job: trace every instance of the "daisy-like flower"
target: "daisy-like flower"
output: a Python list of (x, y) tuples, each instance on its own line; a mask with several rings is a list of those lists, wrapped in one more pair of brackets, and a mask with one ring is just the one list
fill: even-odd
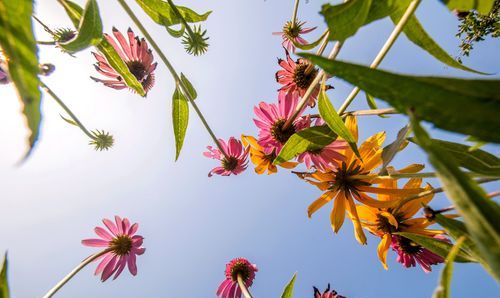
[(102, 239), (88, 239), (82, 240), (82, 244), (86, 246), (106, 248), (107, 252), (100, 257), (101, 261), (95, 270), (95, 275), (101, 274), (101, 281), (105, 281), (114, 274), (113, 279), (116, 279), (127, 265), (131, 274), (135, 276), (137, 273), (136, 256), (141, 255), (145, 252), (145, 248), (141, 247), (143, 243), (143, 237), (136, 234), (138, 227), (137, 223), (131, 224), (127, 218), (121, 218), (115, 215), (115, 222), (108, 219), (102, 219), (107, 230), (101, 227), (95, 227), (95, 233)]
[(254, 122), (259, 129), (259, 140), (258, 142), (264, 150), (265, 154), (274, 154), (278, 155), (284, 145), (292, 135), (301, 130), (310, 126), (311, 122), (309, 117), (298, 117), (288, 128), (284, 129), (284, 125), (288, 119), (292, 116), (298, 104), (298, 97), (291, 93), (287, 94), (280, 91), (279, 96), (278, 104), (269, 104), (262, 102), (253, 109), (258, 119), (254, 118)]
[[(136, 37), (133, 31), (129, 28), (127, 32), (128, 40), (117, 29), (113, 27), (113, 34), (117, 41), (107, 34), (103, 34), (105, 38), (113, 47), (128, 67), (130, 71), (142, 85), (146, 93), (153, 87), (155, 80), (154, 72), (158, 63), (153, 63), (153, 56), (152, 52), (144, 38), (140, 39)], [(94, 65), (98, 72), (109, 79), (102, 79), (91, 77), (94, 80), (102, 83), (106, 86), (118, 90), (128, 88), (125, 82), (118, 72), (112, 68), (104, 56), (98, 53), (93, 53), (98, 62)]]
[(283, 40), (282, 45), (290, 52), (295, 52), (295, 47), (294, 42), (298, 44), (305, 45), (309, 43), (299, 35), (303, 34), (307, 34), (317, 28), (316, 27), (308, 28), (303, 28), (306, 22), (295, 21), (293, 25), (291, 21), (287, 21), (283, 28), (281, 32), (274, 32), (273, 35), (280, 35)]
[[(335, 169), (327, 172), (317, 171), (309, 173), (295, 173), (300, 178), (314, 185), (325, 192), (307, 208), (309, 217), (318, 210), (333, 200), (333, 206), (330, 217), (331, 227), (336, 234), (344, 223), (346, 210), (349, 214), (354, 226), (355, 232), (355, 236), (359, 243), (366, 244), (366, 238), (358, 214), (355, 204), (355, 200), (363, 204), (377, 208), (391, 207), (397, 203), (402, 198), (422, 192), (422, 188), (401, 189), (395, 188), (379, 188), (372, 185), (380, 182), (376, 175), (372, 173), (378, 166), (382, 164), (382, 144), (385, 139), (385, 132), (380, 132), (367, 139), (359, 148), (361, 159), (355, 155), (350, 147), (344, 150), (345, 160), (340, 163)], [(346, 120), (346, 125), (357, 142), (358, 136), (356, 117), (348, 116)], [(385, 201), (379, 201), (369, 196), (367, 193), (391, 195), (390, 199)], [(418, 165), (413, 165), (401, 171), (408, 172), (415, 171), (422, 167)]]
[[(274, 152), (270, 154), (266, 154), (263, 148), (253, 136), (242, 135), (242, 141), (244, 146), (249, 147), (250, 159), (255, 166), (255, 172), (258, 174), (264, 174), (267, 170), (267, 174), (273, 174), (277, 172), (277, 166), (273, 164), (274, 159), (276, 158), (276, 154)], [(283, 162), (278, 166), (288, 169), (292, 169), (299, 163), (293, 162)]]
[[(398, 254), (397, 261), (407, 268), (411, 267), (415, 267), (416, 263), (418, 263), (424, 272), (428, 273), (432, 271), (431, 265), (436, 265), (444, 262), (446, 260), (444, 258), (436, 254), (416, 243), (407, 238), (393, 235), (391, 245), (392, 249)], [(434, 238), (437, 238), (443, 241), (449, 242), (449, 240), (442, 235), (435, 235)]]
[(322, 293), (315, 287), (313, 287), (314, 291), (314, 298), (345, 298), (344, 296), (340, 295), (334, 290), (330, 290), (330, 284), (328, 284), (328, 286), (324, 292)]
[[(278, 63), (282, 68), (281, 70), (277, 71), (275, 76), (278, 83), (283, 86), (277, 91), (282, 91), (288, 93), (294, 93), (301, 97), (303, 97), (310, 85), (312, 83), (318, 72), (317, 68), (313, 67), (307, 60), (300, 58), (295, 61), (291, 58), (288, 51), (286, 51), (286, 60), (278, 59)], [(309, 106), (314, 107), (320, 90), (320, 86), (318, 83), (309, 97), (308, 104)], [(331, 90), (331, 86), (327, 85), (326, 88)]]
[(244, 283), (247, 288), (251, 286), (255, 278), (255, 274), (258, 270), (256, 265), (250, 263), (247, 259), (243, 258), (237, 258), (232, 260), (226, 265), (225, 274), (226, 278), (219, 286), (216, 295), (221, 298), (241, 298), (242, 292), (238, 284), (238, 275), (240, 275)]
[[(442, 262), (442, 258), (415, 243), (409, 239), (399, 236), (393, 234), (397, 232), (408, 232), (429, 237), (438, 237), (445, 232), (443, 230), (427, 229), (433, 222), (424, 217), (420, 218), (413, 218), (416, 213), (421, 209), (422, 204), (426, 205), (433, 199), (433, 194), (421, 198), (413, 200), (400, 207), (386, 207), (376, 208), (363, 205), (356, 206), (360, 221), (362, 226), (371, 233), (381, 238), (377, 251), (378, 256), (384, 268), (388, 269), (386, 260), (388, 251), (391, 246), (398, 254), (398, 261), (406, 267), (414, 266), (416, 259), (426, 273), (431, 270), (430, 266)], [(404, 185), (403, 190), (410, 189), (420, 189), (424, 191), (432, 189), (428, 184), (425, 188), (421, 188), (422, 178), (412, 178)], [(397, 181), (394, 179), (387, 179), (380, 184), (380, 189), (392, 189), (397, 188)], [(378, 200), (382, 202), (391, 200), (392, 195), (381, 192), (378, 196)]]
[(227, 143), (223, 140), (219, 138), (219, 143), (226, 155), (226, 156), (218, 149), (211, 146), (207, 146), (208, 151), (203, 153), (206, 157), (219, 160), (221, 161), (221, 166), (216, 167), (208, 173), (209, 178), (214, 174), (224, 176), (228, 176), (232, 174), (237, 175), (243, 172), (247, 168), (248, 160), (247, 162), (248, 153), (249, 149), (244, 147), (240, 141), (233, 137), (231, 137)]

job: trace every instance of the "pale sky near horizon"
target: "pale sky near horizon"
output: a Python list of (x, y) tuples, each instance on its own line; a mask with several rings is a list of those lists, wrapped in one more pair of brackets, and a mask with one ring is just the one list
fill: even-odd
[[(84, 269), (60, 291), (56, 297), (146, 297), (202, 298), (212, 297), (223, 278), (226, 262), (235, 257), (246, 257), (260, 268), (251, 291), (255, 297), (277, 297), (294, 272), (298, 272), (294, 298), (312, 298), (312, 285), (322, 289), (329, 283), (340, 293), (349, 298), (404, 297), (412, 298), (431, 297), (442, 267), (437, 265), (432, 273), (426, 274), (419, 268), (406, 269), (396, 262), (395, 252), (388, 252), (389, 271), (383, 269), (376, 255), (377, 238), (368, 235), (368, 246), (361, 246), (354, 240), (351, 223), (346, 223), (338, 235), (334, 235), (329, 224), (330, 205), (307, 219), (307, 207), (321, 192), (282, 169), (277, 175), (255, 175), (252, 165), (240, 176), (207, 178), (207, 173), (218, 163), (201, 155), (207, 145), (214, 145), (192, 109), (184, 148), (178, 161), (174, 163), (175, 149), (171, 120), (171, 99), (175, 83), (160, 62), (156, 74), (156, 84), (145, 100), (125, 90), (116, 91), (95, 83), (88, 77), (96, 75), (90, 50), (76, 54), (76, 59), (60, 53), (58, 49), (42, 47), (40, 61), (56, 64), (56, 73), (42, 80), (56, 92), (90, 129), (104, 129), (115, 135), (116, 145), (108, 152), (94, 152), (83, 132), (59, 119), (62, 109), (49, 97), (44, 95), (41, 137), (33, 154), (20, 168), (15, 165), (23, 153), (25, 132), (13, 86), (1, 86), (0, 131), (1, 146), (0, 165), (0, 252), (9, 251), (11, 293), (13, 298), (39, 298), (83, 259), (97, 250), (80, 245), (81, 239), (93, 237), (93, 229), (105, 217), (110, 218), (116, 214), (140, 223), (139, 234), (145, 236), (146, 253), (138, 258), (138, 276), (133, 277), (125, 270), (117, 280), (103, 283), (93, 273), (96, 263)], [(169, 36), (164, 29), (148, 20), (133, 1), (128, 1), (178, 70), (188, 76), (198, 91), (198, 104), (217, 135), (224, 139), (244, 133), (257, 135), (252, 108), (261, 101), (275, 102), (278, 87), (273, 74), (279, 69), (275, 58), (284, 56), (279, 37), (273, 36), (291, 16), (293, 1), (276, 0), (218, 1), (178, 0), (179, 4), (190, 7), (199, 12), (214, 10), (204, 26), (208, 31), (210, 46), (206, 55), (199, 57), (187, 56), (179, 41)], [(404, 73), (447, 76), (474, 77), (479, 76), (445, 66), (411, 43), (403, 35), (382, 63), (381, 68)], [(457, 20), (438, 0), (424, 0), (417, 13), (428, 32), (453, 56), (458, 55)], [(369, 65), (394, 27), (386, 18), (362, 29), (355, 38), (349, 39), (338, 58)], [(457, 263), (452, 283), (452, 297), (500, 297), (500, 287), (479, 265)], [(499, 73), (499, 40), (489, 40), (478, 45), (464, 63), (473, 68), (490, 73)], [(360, 141), (383, 129), (387, 132), (386, 144), (394, 139), (398, 130), (405, 125), (406, 117), (394, 116), (388, 119), (373, 117), (360, 119)], [(114, 26), (124, 31), (129, 27), (140, 33), (115, 1), (98, 1), (106, 32)], [(58, 2), (52, 0), (38, 0), (37, 16), (53, 27), (71, 26)], [(319, 28), (305, 38), (311, 40), (323, 32), (324, 24), (318, 12), (325, 1), (302, 1), (298, 17)], [(397, 168), (412, 163), (427, 163), (426, 157), (413, 144), (393, 162)], [(337, 108), (353, 87), (337, 79), (330, 81), (336, 88), (328, 94)], [(432, 130), (433, 136), (462, 142), (464, 136)], [(449, 202), (444, 195), (437, 195), (431, 206), (448, 206)], [(353, 104), (352, 109), (367, 109), (362, 93)], [(45, 40), (49, 37), (37, 27), (38, 39)], [(487, 190), (499, 190), (497, 183), (487, 185)], [(486, 146), (489, 151), (498, 153), (498, 146)], [(437, 185), (437, 180), (429, 179), (430, 184)]]

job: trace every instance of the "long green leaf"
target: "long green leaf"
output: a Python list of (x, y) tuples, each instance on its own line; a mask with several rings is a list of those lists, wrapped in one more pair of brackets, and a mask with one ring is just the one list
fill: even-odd
[(413, 109), (421, 119), (431, 122), (440, 128), (465, 134), (473, 135), (485, 141), (500, 142), (500, 131), (496, 128), (500, 127), (500, 80), (475, 80), (435, 77), (407, 76), (369, 68), (364, 66), (344, 62), (330, 60), (325, 58), (308, 54), (300, 54), (322, 68), (330, 74), (341, 78), (357, 86), (376, 97), (389, 103), (400, 112), (408, 114), (408, 109)]
[[(446, 65), (459, 69), (480, 74), (485, 74), (485, 73), (474, 70), (465, 66), (457, 61), (438, 45), (425, 30), (415, 16), (412, 16), (408, 21), (403, 31), (407, 38), (415, 44)], [(395, 24), (397, 24), (405, 12), (410, 2), (409, 0), (398, 0), (396, 2), (398, 6), (396, 10), (391, 14), (391, 18)]]
[(368, 15), (372, 1), (373, 0), (351, 0), (341, 4), (334, 5), (328, 4), (324, 4), (320, 12), (324, 17), (330, 32), (329, 39), (343, 41), (356, 33), (360, 27), (364, 25)]
[(96, 0), (88, 0), (87, 2), (77, 30), (78, 32), (77, 36), (73, 39), (65, 43), (59, 44), (63, 49), (69, 52), (74, 53), (85, 49), (91, 46), (94, 46), (100, 43), (102, 39), (102, 32), (103, 28), (101, 18), (100, 18), (98, 6)]
[(446, 258), (445, 265), (442, 270), (439, 284), (434, 293), (432, 298), (450, 298), (450, 289), (452, 276), (453, 272), (454, 262), (459, 253), (465, 238), (460, 238), (453, 247)]
[(409, 131), (409, 125), (407, 125), (398, 132), (396, 140), (390, 144), (384, 147), (382, 153), (382, 157), (383, 163), (380, 170), (379, 175), (387, 175), (387, 167), (393, 159), (398, 152), (404, 147), (405, 143), (407, 144), (406, 137)]
[[(405, 237), (422, 246), (434, 253), (444, 258), (448, 255), (453, 246), (453, 245), (445, 241), (430, 237), (412, 233), (404, 232), (398, 232), (395, 234)], [(478, 262), (463, 250), (460, 250), (456, 258), (456, 262)]]
[(7, 253), (6, 255), (5, 253), (3, 262), (0, 271), (0, 298), (9, 298), (9, 289), (7, 276), (8, 264), (7, 257)]
[(291, 279), (287, 285), (285, 287), (281, 296), (281, 298), (292, 298), (293, 296), (293, 291), (296, 278), (297, 274), (298, 273), (294, 273), (293, 277)]
[[(96, 47), (100, 53), (104, 55), (109, 64), (115, 71), (119, 73), (124, 80), (128, 87), (132, 88), (136, 92), (141, 96), (145, 96), (146, 94), (141, 83), (137, 79), (130, 71), (128, 67), (110, 43), (106, 39), (102, 39), (102, 40)], [(83, 13), (83, 9), (77, 4), (69, 0), (58, 0), (65, 10), (67, 14), (71, 20), (73, 22), (74, 26), (78, 28)]]
[(39, 70), (37, 54), (38, 50), (33, 33), (31, 17), (33, 10), (32, 1), (2, 0), (0, 3), (0, 45), (8, 59), (9, 76), (16, 88), (19, 97), (23, 105), (22, 111), (25, 117), (29, 134), (28, 142), (30, 147), (25, 156), (25, 158), (29, 156), (37, 140), (42, 116), (40, 108), (41, 102), (41, 93), (39, 87), (39, 80), (38, 76)]
[(451, 10), (466, 11), (473, 10), (473, 9), (484, 15), (488, 14), (491, 10), (496, 0), (441, 0), (441, 2), (445, 3), (448, 7)]
[(175, 160), (177, 160), (180, 154), (183, 144), (188, 125), (189, 117), (189, 108), (188, 101), (177, 86), (173, 95), (173, 107), (172, 112), (173, 126), (175, 138), (176, 146), (176, 155)]
[(322, 88), (318, 98), (318, 107), (321, 117), (332, 131), (347, 142), (355, 154), (361, 159), (357, 146), (356, 141), (349, 130), (346, 126), (342, 119), (333, 106), (327, 96), (324, 88)]
[(459, 170), (456, 162), (432, 142), (426, 131), (422, 128), (416, 119), (412, 115), (412, 129), (418, 144), (428, 154), (429, 160), (435, 169), (439, 178), (448, 197), (454, 204), (457, 210), (463, 218), (466, 227), (477, 246), (482, 253), (482, 257), (490, 264), (491, 268), (494, 272), (500, 272), (500, 220), (500, 207), (493, 201), (488, 199), (483, 189), (474, 181), (468, 176)]
[[(180, 24), (181, 20), (175, 13), (171, 7), (168, 3), (162, 0), (136, 0), (137, 3), (152, 20), (157, 23), (164, 26), (169, 27), (173, 25)], [(180, 6), (176, 6), (183, 18), (189, 23), (195, 23), (205, 21), (208, 17), (212, 11), (209, 11), (203, 14), (199, 14), (190, 9), (186, 7)]]
[(197, 93), (195, 89), (192, 84), (182, 72), (180, 75), (180, 79), (184, 85), (188, 89), (187, 92), (188, 92), (190, 96), (193, 100), (197, 98)]
[(279, 154), (276, 158), (273, 163), (276, 164), (280, 164), (287, 161), (304, 152), (310, 150), (315, 150), (320, 149), (333, 142), (338, 136), (326, 125), (324, 126), (317, 126), (308, 128), (300, 131), (291, 136), (285, 144)]

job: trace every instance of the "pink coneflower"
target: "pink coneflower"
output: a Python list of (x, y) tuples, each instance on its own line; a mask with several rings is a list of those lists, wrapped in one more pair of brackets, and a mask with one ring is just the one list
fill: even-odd
[(280, 92), (278, 104), (269, 104), (262, 102), (254, 108), (254, 112), (258, 118), (253, 120), (259, 129), (259, 139), (258, 143), (262, 146), (266, 154), (271, 154), (274, 152), (277, 156), (283, 146), (293, 134), (307, 127), (309, 127), (311, 122), (309, 117), (298, 117), (290, 127), (283, 129), (285, 123), (293, 114), (298, 104), (298, 97), (291, 93), (287, 94)]
[[(424, 272), (428, 273), (432, 271), (431, 265), (436, 265), (444, 262), (444, 258), (434, 253), (418, 244), (415, 243), (409, 239), (401, 236), (392, 235), (391, 244), (392, 249), (398, 254), (397, 261), (407, 268), (411, 267), (415, 267), (416, 263), (418, 263)], [(435, 235), (434, 237), (448, 242), (450, 241), (441, 235)]]
[(345, 298), (344, 296), (340, 295), (339, 296), (335, 290), (331, 290), (330, 292), (330, 284), (328, 284), (328, 286), (326, 290), (322, 293), (315, 287), (313, 287), (314, 291), (314, 298)]
[[(286, 60), (278, 59), (278, 62), (282, 69), (276, 72), (276, 79), (279, 84), (284, 85), (277, 91), (282, 91), (288, 93), (295, 93), (302, 98), (313, 81), (319, 71), (311, 65), (307, 60), (300, 58), (295, 61), (289, 55), (288, 51), (286, 51)], [(320, 85), (316, 85), (308, 100), (308, 105), (312, 107), (314, 106), (320, 90)], [(328, 89), (333, 88), (328, 85)]]
[(97, 275), (102, 273), (101, 280), (105, 281), (114, 274), (113, 280), (117, 278), (127, 265), (131, 274), (135, 276), (137, 273), (136, 256), (141, 255), (145, 252), (145, 248), (141, 247), (144, 237), (135, 234), (138, 229), (138, 223), (131, 224), (127, 218), (121, 218), (115, 215), (115, 223), (108, 219), (103, 219), (103, 223), (110, 232), (101, 227), (95, 227), (95, 233), (102, 239), (86, 239), (81, 241), (83, 245), (94, 247), (104, 247), (109, 251), (101, 256), (102, 260), (96, 269), (95, 274)]
[(343, 150), (348, 147), (345, 141), (335, 141), (330, 144), (320, 149), (312, 151), (307, 151), (299, 155), (297, 159), (298, 162), (303, 163), (303, 161), (308, 169), (314, 166), (318, 170), (322, 172), (326, 172), (330, 170), (336, 169), (338, 165), (341, 161), (345, 160), (345, 156), (338, 151)]
[[(153, 87), (155, 80), (153, 71), (156, 69), (157, 63), (153, 63), (153, 56), (152, 52), (148, 47), (147, 43), (144, 38), (138, 39), (130, 28), (127, 30), (128, 40), (126, 40), (122, 33), (113, 27), (113, 34), (118, 42), (118, 45), (113, 38), (107, 34), (104, 34), (104, 36), (117, 52), (128, 67), (130, 71), (142, 85), (146, 93)], [(121, 76), (112, 68), (103, 55), (97, 53), (93, 53), (98, 62), (95, 65), (96, 70), (101, 74), (109, 78), (110, 79), (101, 79), (90, 77), (94, 80), (114, 89), (123, 89), (128, 87)]]
[(226, 266), (225, 272), (226, 278), (220, 285), (216, 293), (217, 296), (221, 298), (241, 298), (242, 294), (242, 291), (238, 285), (238, 275), (240, 275), (244, 283), (247, 288), (251, 286), (255, 277), (255, 274), (258, 270), (256, 265), (250, 263), (247, 259), (243, 258), (237, 258), (230, 261)]
[(241, 142), (232, 136), (227, 143), (223, 140), (219, 138), (219, 143), (222, 148), (226, 154), (227, 157), (218, 149), (211, 146), (207, 146), (208, 151), (203, 153), (205, 157), (216, 159), (221, 161), (221, 166), (215, 168), (209, 172), (208, 176), (210, 177), (214, 174), (224, 176), (228, 176), (232, 174), (237, 175), (244, 171), (247, 167), (248, 162), (247, 160), (249, 148), (244, 148)]
[(305, 45), (309, 43), (299, 35), (303, 34), (307, 34), (317, 28), (316, 27), (308, 28), (301, 28), (307, 22), (301, 22), (297, 21), (293, 24), (289, 20), (283, 27), (282, 32), (274, 32), (273, 35), (281, 35), (283, 40), (282, 44), (287, 50), (291, 52), (295, 52), (295, 46), (292, 41), (299, 44)]

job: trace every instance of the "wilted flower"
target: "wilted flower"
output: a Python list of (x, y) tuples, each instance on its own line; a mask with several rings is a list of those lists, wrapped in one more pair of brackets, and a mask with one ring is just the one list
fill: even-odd
[(92, 131), (92, 134), (94, 137), (88, 144), (94, 146), (96, 151), (99, 150), (99, 151), (108, 150), (112, 147), (114, 143), (114, 139), (112, 135), (107, 132), (103, 131), (95, 130), (97, 131)]
[(137, 273), (136, 256), (141, 255), (145, 252), (145, 248), (141, 247), (143, 243), (143, 237), (136, 234), (138, 227), (138, 223), (131, 224), (127, 218), (121, 218), (115, 215), (115, 223), (108, 219), (102, 219), (108, 231), (100, 227), (95, 227), (95, 233), (102, 239), (86, 239), (81, 241), (83, 245), (94, 247), (102, 247), (110, 250), (102, 256), (102, 260), (96, 269), (95, 274), (101, 274), (101, 281), (105, 281), (114, 274), (114, 279), (116, 279), (127, 265), (131, 274), (135, 276)]
[[(418, 263), (424, 272), (428, 273), (432, 271), (431, 265), (435, 265), (445, 262), (444, 258), (434, 253), (409, 239), (401, 236), (393, 235), (391, 245), (392, 249), (398, 254), (397, 261), (407, 268), (416, 266), (416, 263)], [(446, 242), (450, 242), (447, 238), (442, 235), (436, 235), (432, 237), (442, 240)]]
[(216, 293), (217, 296), (221, 298), (241, 298), (242, 292), (238, 285), (238, 275), (240, 275), (244, 283), (247, 288), (251, 286), (255, 277), (255, 274), (258, 270), (256, 265), (250, 263), (247, 259), (243, 258), (237, 258), (230, 261), (226, 266), (225, 272), (226, 278), (220, 285)]
[(314, 298), (345, 298), (344, 296), (340, 295), (339, 296), (335, 290), (331, 290), (330, 292), (330, 284), (328, 284), (328, 286), (324, 292), (322, 293), (315, 287), (313, 287), (314, 291)]
[(206, 157), (219, 160), (221, 161), (221, 166), (216, 167), (207, 175), (210, 177), (214, 174), (224, 176), (228, 176), (232, 174), (237, 175), (243, 172), (247, 167), (248, 148), (244, 148), (241, 142), (232, 136), (227, 143), (223, 140), (219, 138), (219, 143), (224, 151), (225, 155), (218, 149), (211, 146), (207, 146), (208, 151), (203, 153)]
[[(245, 146), (249, 146), (250, 154), (250, 159), (255, 166), (255, 172), (258, 174), (264, 174), (267, 170), (267, 174), (273, 174), (277, 172), (277, 166), (273, 164), (274, 159), (276, 158), (276, 154), (274, 152), (270, 154), (266, 154), (263, 148), (253, 136), (248, 136), (242, 135), (242, 141)], [(298, 163), (294, 162), (284, 162), (279, 164), (279, 166), (287, 169), (291, 169), (295, 167)]]
[(208, 37), (205, 37), (207, 30), (202, 31), (201, 26), (194, 26), (194, 28), (191, 32), (187, 31), (183, 34), (182, 45), (183, 43), (188, 54), (192, 54), (196, 56), (204, 54), (207, 51), (209, 44), (207, 43)]
[(298, 44), (305, 45), (309, 43), (299, 35), (304, 34), (313, 31), (317, 27), (309, 28), (302, 28), (306, 22), (295, 21), (292, 25), (292, 21), (289, 21), (283, 26), (283, 30), (280, 32), (274, 32), (273, 35), (281, 35), (283, 40), (282, 44), (287, 50), (291, 52), (295, 52), (295, 47), (294, 42)]
[(311, 120), (307, 117), (298, 117), (291, 126), (285, 129), (284, 125), (289, 118), (293, 115), (298, 104), (298, 98), (293, 94), (286, 94), (280, 91), (278, 104), (269, 104), (262, 102), (254, 108), (254, 112), (257, 117), (253, 119), (259, 130), (259, 139), (258, 143), (263, 147), (266, 154), (274, 154), (278, 155), (284, 145), (293, 134), (305, 128), (310, 126)]
[[(153, 63), (153, 54), (144, 38), (140, 40), (134, 34), (130, 27), (127, 32), (128, 38), (128, 42), (125, 38), (116, 28), (113, 28), (113, 34), (118, 42), (118, 45), (113, 38), (107, 34), (103, 34), (105, 38), (113, 47), (128, 67), (129, 70), (142, 85), (146, 93), (153, 87), (155, 81), (154, 72), (158, 63)], [(123, 89), (128, 87), (123, 79), (116, 70), (112, 68), (104, 56), (97, 53), (93, 53), (98, 62), (95, 65), (96, 71), (110, 79), (102, 79), (91, 77), (94, 80), (114, 89)]]

